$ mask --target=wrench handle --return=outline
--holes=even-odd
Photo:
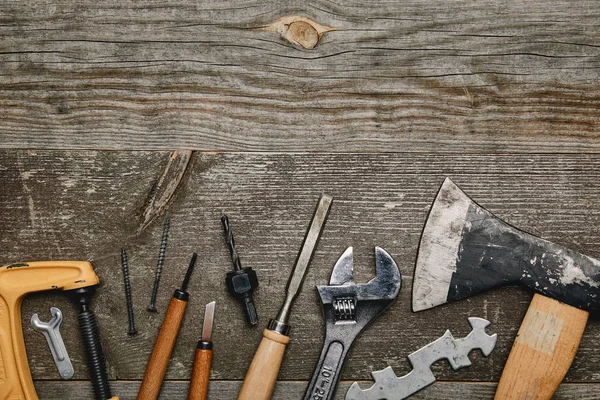
[[[270,400],[277,378],[282,361],[286,346],[289,343],[290,337],[268,329],[263,330],[263,338],[255,354],[244,380],[237,399],[240,400]]]
[[[343,343],[337,340],[333,340],[326,338],[320,358],[304,396],[304,400],[330,400],[334,398],[335,392],[338,384],[341,377],[341,373],[348,349]]]

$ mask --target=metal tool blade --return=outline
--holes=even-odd
[[[329,283],[331,285],[336,285],[349,284],[353,282],[353,246],[347,248],[337,261],[333,269]]]
[[[327,194],[323,194],[320,198],[309,228],[305,236],[304,241],[296,261],[286,289],[286,298],[282,307],[275,320],[282,324],[287,324],[289,319],[289,314],[292,304],[296,297],[301,287],[304,277],[326,221],[333,198]]]
[[[420,311],[445,303],[467,298],[500,286],[518,284],[545,296],[584,310],[600,310],[600,261],[518,229],[489,212],[467,196],[457,185],[446,179],[440,190],[432,207],[422,235],[416,264],[413,288],[413,311]]]
[[[425,310],[447,302],[447,297],[452,275],[456,270],[456,263],[462,236],[462,232],[468,210],[472,202],[448,177],[444,182],[432,206],[424,229],[421,238],[414,276],[412,300],[413,311]]]
[[[210,342],[211,340],[213,326],[215,306],[216,302],[214,301],[207,304],[205,308],[204,320],[203,324],[202,335],[202,342]]]

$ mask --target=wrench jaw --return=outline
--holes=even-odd
[[[316,286],[321,299],[326,328],[324,346],[313,376],[305,394],[304,400],[329,400],[333,398],[338,383],[341,377],[344,361],[356,337],[384,311],[388,308],[397,296],[401,286],[401,277],[396,264],[389,254],[379,247],[375,247],[376,268],[377,276],[364,284],[356,284],[353,280],[353,248],[349,247],[338,260],[333,269],[329,286]]]
[[[353,247],[349,246],[339,258],[334,266],[329,283],[329,285],[347,285],[354,284],[353,277],[354,268],[353,263]]]
[[[396,263],[386,251],[379,247],[375,247],[376,271],[377,275],[366,284],[356,284],[353,279],[354,266],[353,261],[353,247],[348,247],[340,257],[334,266],[330,280],[330,285],[321,285],[317,287],[321,300],[326,323],[326,335],[334,340],[341,340],[351,343],[360,333],[365,328],[380,314],[388,308],[399,293],[401,285],[401,277]]]
[[[332,273],[329,285],[321,285],[317,286],[318,291],[323,305],[328,304],[333,304],[336,300],[353,298],[356,308],[359,302],[373,300],[373,301],[388,300],[393,301],[397,296],[401,287],[401,277],[397,266],[394,260],[386,251],[379,247],[375,247],[376,270],[377,275],[367,283],[361,284],[354,283],[353,278],[353,274],[352,247],[349,247],[342,255],[336,264]],[[338,282],[333,285],[331,282]]]

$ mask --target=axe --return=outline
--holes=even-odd
[[[524,318],[503,371],[494,399],[534,400],[550,399],[562,381],[576,354],[590,311],[600,307],[600,261],[522,231],[502,221],[474,202],[457,186],[447,178],[438,193],[429,213],[420,241],[413,286],[412,303],[413,311],[425,310],[445,303],[463,299],[495,287],[510,284],[520,284],[536,292]]]

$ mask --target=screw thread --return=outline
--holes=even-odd
[[[155,274],[155,277],[151,299],[148,309],[150,311],[156,311],[156,302],[159,284],[164,264],[166,249],[168,241],[169,232],[170,224],[170,220],[169,216],[166,216],[164,221],[160,247],[159,252]]]
[[[125,294],[128,314],[129,326],[128,334],[132,335],[138,332],[135,327],[134,319],[133,306],[131,291],[131,288],[129,272],[127,253],[123,247],[121,250],[121,260],[124,280]]]

